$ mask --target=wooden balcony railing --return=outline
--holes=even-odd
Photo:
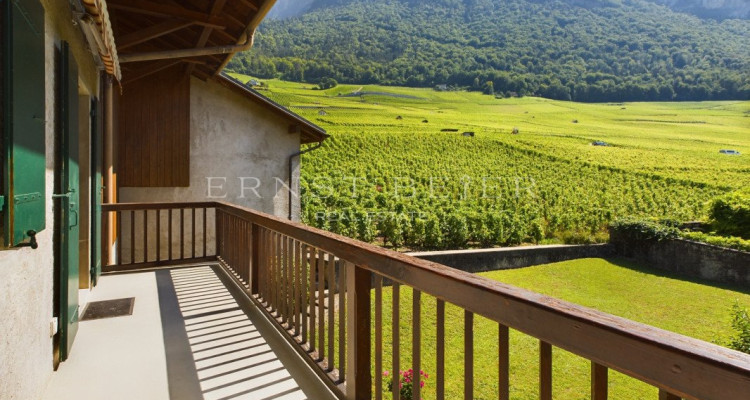
[[[216,261],[214,228],[216,204],[211,202],[197,203],[102,204],[102,237],[103,272],[119,271],[180,264]],[[106,245],[110,240],[110,235],[114,240],[114,246]]]
[[[114,205],[105,207],[106,212],[116,212],[161,209],[207,209],[213,211],[214,227],[204,224],[202,229],[215,232],[215,258],[234,276],[236,281],[276,324],[278,328],[332,389],[347,399],[383,399],[385,390],[382,378],[384,347],[388,347],[392,356],[391,371],[411,368],[419,372],[423,363],[423,295],[436,298],[435,354],[429,354],[435,361],[434,385],[437,400],[446,397],[446,303],[464,309],[464,399],[474,399],[474,319],[476,314],[497,323],[498,363],[497,373],[498,399],[509,399],[509,329],[515,329],[539,340],[539,397],[544,400],[552,399],[552,353],[554,346],[568,351],[591,361],[591,399],[606,399],[608,395],[608,369],[615,370],[657,387],[660,399],[740,400],[750,398],[750,356],[718,346],[514,287],[437,264],[225,203],[203,203],[179,205]],[[403,322],[399,310],[401,295],[405,290],[411,291],[411,338],[400,338],[399,327]],[[384,316],[383,285],[391,285],[392,315]],[[402,339],[412,343],[410,357],[402,357]],[[383,341],[385,327],[390,324],[393,339],[388,343]],[[110,270],[127,269],[131,265],[112,265]],[[392,399],[399,399],[398,385],[394,385]],[[419,385],[415,385],[413,399],[421,396]],[[401,365],[401,358],[410,358],[410,365]],[[199,256],[210,258],[212,253],[204,251]]]

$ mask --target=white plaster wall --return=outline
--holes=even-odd
[[[81,67],[81,79],[86,89],[94,93],[97,88],[96,69],[92,60],[84,57],[87,53],[81,38],[70,25],[72,20],[67,4],[56,0],[44,0],[43,4],[47,12],[45,24],[46,58],[46,191],[46,228],[37,235],[39,249],[23,248],[0,251],[0,331],[0,400],[33,400],[41,397],[53,371],[53,347],[50,332],[50,322],[53,315],[53,230],[54,226],[53,203],[55,132],[56,105],[54,87],[55,75],[54,54],[61,38],[68,40]]]
[[[190,186],[177,188],[119,188],[119,202],[188,202],[220,200],[287,218],[289,213],[288,208],[289,191],[282,184],[289,185],[289,157],[300,150],[300,134],[288,134],[289,122],[249,99],[215,82],[205,82],[193,77],[191,81],[190,152]],[[130,220],[128,214],[123,214],[121,255],[124,262],[130,262]],[[135,248],[135,262],[143,262],[143,236],[143,217],[140,213],[135,220],[136,241]],[[161,214],[161,259],[167,258],[166,211]],[[207,228],[208,254],[213,254],[214,233],[213,212],[209,212]],[[299,158],[293,162],[293,192],[298,193],[299,171]],[[202,253],[202,214],[199,214],[196,226],[196,241]],[[192,233],[190,219],[185,226],[186,249],[191,245]],[[156,214],[149,213],[149,237],[154,238]],[[156,261],[156,247],[153,241],[149,240],[149,261]],[[293,214],[298,220],[300,204],[299,198],[293,195]],[[179,230],[176,211],[173,215],[173,243]],[[173,256],[179,253],[178,243],[173,244]],[[215,187],[209,192],[209,177]],[[244,194],[242,188],[242,177],[245,183]],[[259,184],[256,191],[250,190]]]
[[[3,317],[0,321],[0,399],[34,399],[40,396],[52,372],[52,344],[49,329],[50,320],[53,315],[53,241],[53,217],[51,196],[53,192],[55,98],[53,89],[54,77],[54,37],[48,20],[46,31],[46,68],[47,72],[46,83],[47,90],[46,107],[46,229],[37,235],[39,247],[36,251],[28,248],[0,251],[0,313]]]

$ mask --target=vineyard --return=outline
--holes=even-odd
[[[270,81],[262,93],[325,128],[332,136],[320,148],[303,156],[302,183],[303,220],[308,224],[359,239],[395,247],[434,249],[558,242],[594,242],[606,240],[606,225],[616,217],[629,216],[692,220],[706,218],[708,201],[731,190],[750,185],[750,102],[580,104],[533,98],[498,99],[477,93],[369,86],[341,86],[323,91],[304,84]],[[744,154],[738,157],[719,154],[719,149],[734,149]]]

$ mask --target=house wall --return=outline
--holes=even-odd
[[[215,82],[192,78],[190,92],[190,187],[134,188],[119,188],[119,202],[187,202],[220,200],[287,218],[289,193],[282,184],[289,185],[289,157],[300,150],[300,133],[289,134],[287,121],[246,98]],[[127,214],[123,216],[122,238],[130,238],[130,221]],[[123,240],[120,251],[125,261],[129,261],[130,247],[129,240]],[[165,234],[166,217],[162,214],[162,254],[166,254],[167,242]],[[299,160],[295,159],[293,167],[293,182],[299,182]],[[143,216],[136,216],[135,225],[136,233],[142,232]],[[139,239],[136,244],[136,260],[141,259],[143,244]],[[208,223],[208,242],[214,244],[213,223]],[[299,217],[299,198],[293,196],[295,218]],[[149,216],[150,232],[155,232],[154,227],[156,218],[154,214]],[[196,230],[197,238],[202,238],[202,224],[199,218]],[[155,259],[155,248],[150,248],[150,260]],[[192,237],[190,226],[186,226],[186,237]],[[213,215],[209,213],[208,222],[213,220]],[[209,191],[209,181],[213,187]],[[243,192],[242,178],[245,182]]]
[[[55,0],[44,0],[43,4],[46,10],[45,32],[46,50],[46,204],[46,228],[37,235],[39,246],[35,251],[29,248],[13,249],[0,251],[0,314],[3,318],[0,322],[0,399],[27,400],[40,398],[53,371],[53,346],[50,331],[50,323],[53,316],[53,229],[54,225],[53,212],[54,156],[55,145],[54,141],[56,113],[55,89],[55,55],[61,39],[68,41],[79,64],[81,82],[86,91],[97,94],[97,70],[84,44],[82,34],[70,23],[73,19],[67,2]]]

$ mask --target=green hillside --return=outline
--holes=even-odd
[[[589,102],[748,99],[750,95],[750,21],[700,19],[645,0],[505,0],[500,2],[489,0],[317,0],[308,12],[298,18],[266,21],[259,30],[254,50],[235,56],[229,69],[262,77],[316,83],[327,77],[343,82],[428,87],[442,84],[507,95],[511,92],[538,95],[548,98]]]
[[[262,93],[325,128],[332,136],[322,147],[304,156],[302,174],[304,220],[310,224],[370,242],[384,237],[387,244],[415,248],[449,248],[516,244],[526,242],[602,240],[605,225],[615,217],[635,215],[688,220],[705,218],[709,199],[733,189],[750,186],[750,102],[584,104],[533,98],[496,99],[476,93],[361,85],[342,85],[325,91],[314,89],[313,85],[272,80]],[[738,157],[718,154],[720,149],[734,149],[744,154]],[[592,146],[594,141],[605,141],[609,146]]]

